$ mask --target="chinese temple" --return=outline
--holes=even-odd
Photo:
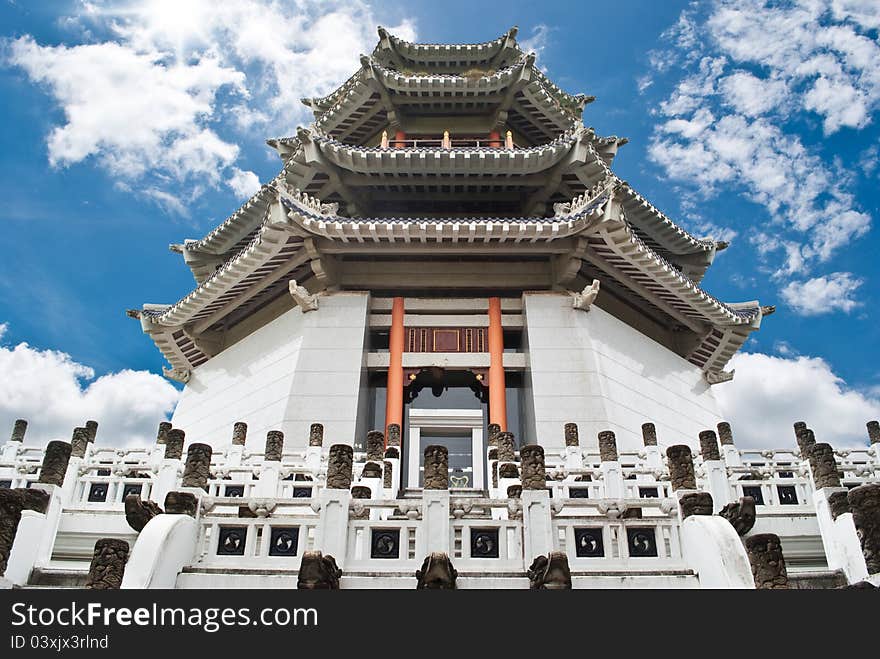
[[[281,171],[208,235],[170,245],[192,272],[195,286],[179,300],[129,311],[169,363],[164,375],[184,384],[180,402],[151,447],[103,447],[94,421],[75,430],[71,441],[36,448],[23,444],[26,422],[18,422],[0,462],[0,503],[7,511],[0,534],[0,565],[10,586],[85,586],[93,588],[279,587],[284,588],[807,588],[876,584],[880,565],[880,425],[869,422],[869,440],[861,450],[835,451],[803,423],[794,424],[799,449],[738,450],[712,390],[733,377],[727,362],[774,309],[756,301],[722,302],[700,286],[723,242],[690,234],[614,173],[613,163],[626,138],[599,135],[584,122],[594,97],[562,91],[520,47],[515,29],[479,45],[407,43],[379,27],[379,42],[353,75],[328,97],[303,99],[314,119],[294,135],[267,140],[281,160]]]

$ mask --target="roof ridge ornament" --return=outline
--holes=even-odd
[[[727,382],[732,380],[735,374],[736,368],[730,371],[716,370],[705,371],[704,373],[706,381],[711,385]]]
[[[594,278],[591,284],[584,287],[581,293],[573,294],[573,308],[577,310],[581,310],[586,312],[590,311],[591,305],[595,302],[600,290],[600,280]]]
[[[297,280],[290,280],[288,286],[290,295],[292,296],[295,302],[301,309],[304,314],[318,309],[318,294],[310,294],[304,286],[298,284]]]

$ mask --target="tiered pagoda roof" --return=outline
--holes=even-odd
[[[314,122],[290,137],[268,140],[282,158],[282,171],[206,237],[174,245],[194,274],[198,287],[174,305],[150,305],[135,313],[172,365],[171,375],[181,378],[224,346],[222,333],[285,292],[288,280],[295,279],[312,289],[365,287],[363,278],[347,281],[344,264],[378,256],[382,259],[541,258],[547,263],[547,276],[522,287],[578,289],[595,277],[602,280],[603,291],[655,322],[671,348],[705,370],[710,381],[717,381],[727,361],[759,324],[764,311],[757,303],[724,304],[701,289],[699,283],[723,243],[690,235],[611,171],[612,160],[626,139],[598,136],[580,120],[589,96],[568,94],[552,84],[516,42],[516,28],[492,41],[479,44],[412,44],[379,29],[380,41],[370,56],[362,56],[360,69],[336,91],[320,99],[303,99],[314,113]],[[499,281],[494,287],[516,289],[514,279]]]

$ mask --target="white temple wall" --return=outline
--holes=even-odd
[[[546,446],[564,446],[563,425],[570,420],[579,425],[581,446],[597,447],[597,432],[608,429],[616,433],[619,450],[639,450],[642,446],[641,425],[648,420],[656,425],[659,442],[664,446],[681,443],[697,446],[699,431],[714,427],[721,417],[714,394],[698,367],[594,305],[589,312],[574,309],[569,293],[540,293],[523,294],[523,310],[527,332],[528,368],[526,387],[534,405],[526,412],[527,428],[534,427],[536,440]]]
[[[228,445],[234,422],[245,421],[248,425],[248,446],[261,451],[268,430],[284,431],[286,447],[307,446],[310,423],[319,422],[325,426],[325,445],[336,443],[352,444],[355,438],[362,374],[364,340],[367,322],[369,293],[363,292],[342,292],[321,295],[318,310],[303,314],[299,307],[289,310],[194,369],[171,420],[174,426],[185,430],[188,442],[203,442],[218,446]]]

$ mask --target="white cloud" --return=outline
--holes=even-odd
[[[70,166],[92,158],[118,180],[157,190],[148,196],[165,209],[176,213],[207,187],[244,182],[236,165],[242,139],[258,144],[269,135],[294,132],[296,125],[311,120],[308,111],[300,102],[300,97],[325,95],[337,87],[358,67],[358,54],[370,51],[376,41],[377,16],[365,2],[303,0],[294,4],[271,0],[225,0],[221,3],[204,0],[122,0],[103,3],[81,3],[63,26],[82,42],[75,45],[44,45],[28,35],[4,42],[6,63],[21,68],[33,82],[43,85],[63,112],[63,122],[52,129],[47,139],[49,159],[54,166]],[[415,39],[414,23],[408,20],[388,29],[406,39]],[[175,204],[166,197],[182,185],[196,193]]]
[[[540,57],[543,53],[548,43],[548,39],[551,30],[546,24],[538,24],[533,28],[532,33],[528,38],[520,39],[520,47],[525,53],[533,52]]]
[[[730,364],[737,372],[732,382],[716,385],[713,389],[721,407],[733,427],[737,446],[743,448],[795,447],[793,423],[803,420],[814,430],[818,441],[829,443],[837,448],[863,446],[867,443],[865,422],[880,417],[880,401],[875,392],[862,393],[848,386],[844,380],[834,373],[827,362],[820,358],[801,356],[791,358],[772,356],[760,353],[741,353],[734,356]]]
[[[172,411],[179,397],[179,391],[163,378],[146,371],[124,370],[107,374],[95,379],[94,369],[73,360],[68,354],[52,350],[39,350],[23,342],[13,346],[0,346],[0,371],[4,374],[0,381],[0,428],[11,429],[14,419],[25,418],[29,423],[26,441],[30,444],[39,444],[52,439],[70,440],[72,429],[91,419],[99,421],[98,443],[107,445],[148,444],[154,442],[157,424]],[[0,327],[0,339],[8,326],[3,323]]]
[[[847,313],[860,306],[861,302],[853,297],[864,282],[847,272],[838,272],[825,276],[817,277],[804,281],[793,281],[783,288],[781,292],[783,300],[801,315],[810,316],[839,311]]]
[[[813,0],[797,3],[774,3],[763,0],[720,0],[710,5],[691,5],[665,37],[672,46],[663,57],[654,54],[651,61],[664,63],[655,72],[672,71],[669,61],[683,67],[684,73],[659,106],[659,118],[649,148],[649,157],[663,168],[669,178],[707,198],[732,190],[767,208],[772,223],[750,226],[750,238],[777,279],[785,281],[830,260],[840,247],[870,231],[871,216],[860,209],[853,192],[854,174],[839,161],[824,158],[821,142],[815,146],[792,130],[792,122],[818,115],[827,135],[844,128],[859,129],[868,124],[880,104],[880,43],[869,32],[876,26],[877,6],[852,0]]]
[[[255,173],[251,171],[244,171],[238,168],[233,168],[231,177],[227,180],[227,184],[238,197],[246,198],[252,196],[261,188],[259,179]]]

